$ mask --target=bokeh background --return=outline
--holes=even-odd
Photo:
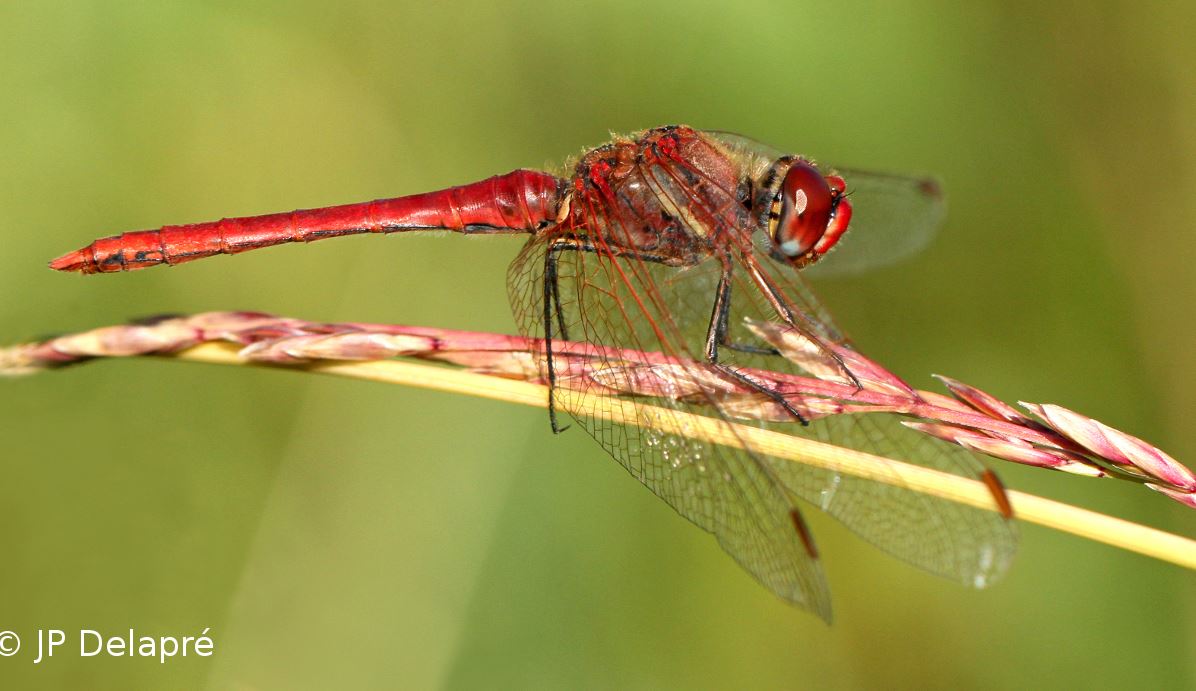
[[[503,275],[519,238],[361,237],[124,275],[83,278],[50,273],[44,262],[97,236],[157,225],[396,196],[560,160],[617,132],[676,122],[743,132],[788,149],[857,167],[937,173],[950,195],[949,220],[935,244],[915,260],[860,277],[819,284],[819,292],[864,351],[922,387],[939,371],[1012,400],[1059,402],[1154,441],[1180,458],[1196,462],[1196,275],[1196,19],[1184,3],[593,2],[522,3],[288,2],[8,2],[0,5],[0,341],[9,342],[164,312],[251,308],[319,320],[361,320],[511,332]],[[891,560],[821,516],[812,516],[837,600],[833,627],[777,601],[576,430],[554,438],[542,411],[455,396],[289,373],[155,361],[108,362],[0,384],[0,627],[23,634],[26,649],[0,663],[5,688],[1114,688],[1190,688],[1196,680],[1193,573],[1037,527],[1023,527],[1020,556],[1007,580],[986,591],[969,591]],[[194,635],[209,626],[217,652],[205,660],[81,659],[69,650],[38,666],[30,654],[37,628],[128,630],[149,635]],[[1195,516],[1140,488],[1001,466],[1006,484],[1184,534],[1196,534]]]

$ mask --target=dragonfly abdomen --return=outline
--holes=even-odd
[[[474,183],[426,193],[360,203],[185,225],[164,226],[158,229],[131,232],[100,239],[87,246],[51,261],[51,269],[89,273],[128,271],[163,264],[173,265],[219,254],[234,254],[269,246],[371,232],[383,233],[437,229],[468,233],[508,233],[533,232],[557,221],[563,180],[539,171],[518,170]]]

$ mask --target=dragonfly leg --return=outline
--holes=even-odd
[[[552,322],[555,313],[562,339],[566,339],[563,312],[560,302],[559,277],[557,266],[559,253],[565,251],[591,252],[655,263],[667,264],[676,262],[676,258],[615,248],[599,248],[582,237],[565,237],[554,242],[546,252],[544,279],[544,325],[547,379],[550,387],[549,404],[550,420],[554,432],[564,431],[557,425],[553,392],[556,386],[556,377],[552,354]],[[729,256],[723,263],[724,268],[718,287],[705,347],[705,356],[708,362],[719,371],[770,398],[804,426],[809,421],[780,393],[728,366],[719,362],[719,347],[756,354],[779,355],[777,349],[730,342],[728,338],[732,272]],[[786,308],[780,316],[790,323],[794,323],[792,313]]]
[[[803,425],[809,425],[808,419],[803,415],[777,391],[725,364],[719,363],[719,346],[723,345],[733,349],[740,349],[728,345],[727,339],[730,311],[732,272],[729,260],[724,266],[717,289],[705,346],[705,357],[714,368],[766,396],[779,405],[795,419]]]
[[[801,334],[809,333],[809,328],[801,326],[795,314],[771,280],[757,269],[752,272],[754,279],[778,314],[788,325]],[[833,363],[855,388],[857,393],[863,389],[862,383],[846,364],[840,356],[816,340],[807,336],[807,340],[813,342],[823,353],[828,361]],[[809,323],[803,319],[801,323]]]
[[[553,328],[553,320],[554,312],[562,341],[568,339],[560,300],[559,279],[557,265],[557,256],[559,252],[573,247],[569,241],[563,241],[552,244],[548,249],[545,256],[543,296],[543,318],[545,369],[549,387],[548,402],[548,410],[551,428],[555,435],[567,430],[568,426],[561,427],[557,420],[555,403],[556,379],[552,350]]]
[[[572,251],[598,253],[599,249],[588,241],[578,237],[565,237],[554,242],[546,251],[545,258],[543,297],[543,324],[545,351],[545,370],[549,388],[548,410],[552,432],[558,434],[566,430],[568,426],[560,426],[557,419],[555,402],[556,378],[552,348],[554,315],[560,340],[569,340],[560,299],[558,260],[559,252]],[[611,248],[603,251],[612,256],[632,258],[655,263],[664,263],[669,259],[661,255],[644,254]]]
[[[777,349],[766,346],[759,346],[742,343],[738,343],[727,340],[727,336],[724,332],[722,341],[718,345],[726,349],[751,354],[773,356],[779,356],[782,354]]]

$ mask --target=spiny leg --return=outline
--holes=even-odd
[[[777,349],[733,343],[728,340],[731,287],[731,265],[728,257],[723,263],[723,271],[717,290],[705,347],[705,357],[716,369],[773,400],[804,426],[809,421],[778,392],[718,361],[718,346],[741,352],[779,356]],[[552,324],[554,312],[563,341],[568,339],[560,299],[559,274],[557,267],[558,253],[568,250],[583,252],[599,253],[599,249],[583,238],[560,238],[546,251],[544,279],[544,322],[546,370],[550,390],[548,405],[550,421],[554,433],[563,432],[567,427],[560,427],[557,421],[555,402],[556,376],[552,352]],[[628,258],[654,263],[667,264],[676,258],[611,248],[604,252],[612,257]],[[792,322],[792,316],[786,313],[787,320]]]
[[[792,328],[802,334],[826,355],[829,360],[833,361],[841,372],[853,385],[858,393],[863,388],[863,384],[855,374],[847,366],[841,357],[816,339],[811,338],[807,335],[808,329],[799,326],[798,321],[789,305],[782,294],[770,279],[757,269],[754,274],[760,288],[779,316]]]
[[[777,391],[743,374],[732,367],[719,362],[718,346],[723,345],[736,350],[742,350],[728,344],[727,338],[730,313],[732,273],[729,257],[724,259],[722,272],[716,291],[715,299],[705,345],[705,356],[709,363],[718,370],[771,399],[803,425],[808,425],[808,420]],[[758,350],[768,352],[765,348]]]

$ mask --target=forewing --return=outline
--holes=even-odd
[[[812,277],[825,277],[855,274],[904,260],[923,250],[932,240],[941,224],[945,211],[945,202],[939,183],[932,178],[893,175],[830,167],[844,178],[853,213],[847,231],[828,254],[802,272]]]
[[[556,285],[560,287],[560,310],[549,310],[555,340],[561,340],[561,321],[569,341],[659,353],[676,359],[668,374],[676,390],[691,392],[688,398],[670,395],[634,399],[640,404],[632,418],[611,420],[586,393],[605,388],[586,378],[557,377],[553,400],[604,446],[631,474],[688,519],[713,534],[730,555],[775,594],[830,620],[830,596],[798,510],[767,464],[742,448],[712,445],[686,434],[667,434],[642,425],[658,414],[680,425],[683,415],[694,412],[726,423],[709,379],[718,376],[701,364],[701,344],[707,331],[719,266],[709,262],[686,269],[671,268],[639,257],[617,256],[611,247],[630,245],[628,220],[611,219],[594,199],[573,202],[592,204],[591,218],[603,225],[602,237],[591,231],[592,251],[570,250],[555,252]],[[512,266],[509,282],[514,310],[525,336],[544,337],[545,304],[553,305],[553,295],[545,290],[544,275],[551,240],[533,238]],[[608,384],[636,376],[635,368],[607,356],[595,366]],[[659,409],[649,413],[646,404]]]
[[[1016,546],[1015,526],[997,514],[924,495],[905,488],[898,465],[889,466],[890,483],[876,482],[769,459],[791,492],[823,508],[864,538],[896,556],[928,570],[978,587],[1000,576],[1008,566]],[[934,179],[882,174],[823,166],[824,170],[844,176],[854,213],[848,231],[830,254],[800,273],[817,277],[855,273],[906,258],[923,248],[938,230],[945,208],[941,190]],[[977,480],[985,468],[970,451],[907,430],[894,415],[871,413],[833,416],[813,421],[809,426],[787,425],[785,431]],[[847,346],[846,340],[804,281],[792,269],[769,258],[767,236],[756,233],[754,255],[745,259],[761,269],[800,315],[795,324],[808,338]],[[749,162],[748,167],[758,172],[782,155],[778,150],[742,135],[718,131],[712,136]],[[752,287],[736,291],[732,315],[775,319],[776,313]],[[800,369],[791,363],[777,362],[777,358],[754,358],[740,354],[740,364],[782,371]],[[835,362],[822,362],[833,372]]]
[[[800,515],[768,466],[742,449],[714,445],[683,434],[663,433],[640,425],[652,419],[646,408],[638,407],[632,419],[610,417],[601,400],[583,395],[602,388],[583,379],[565,379],[554,388],[554,404],[567,412],[636,478],[685,517],[716,536],[721,546],[760,582],[782,598],[830,620],[830,598],[822,570],[799,531]],[[710,311],[710,281],[706,266],[682,272],[633,258],[616,258],[597,252],[567,251],[558,254],[557,266],[562,316],[569,340],[677,355],[689,361],[691,355],[680,328],[665,311],[675,309],[678,301],[688,303],[682,312],[687,315]],[[533,239],[512,266],[510,280],[512,303],[523,334],[538,338],[544,336],[544,265],[548,244]],[[719,414],[708,394],[688,402],[669,396],[634,400],[660,408],[662,417],[678,420],[677,413]],[[689,389],[710,374],[683,367],[670,370],[678,389]],[[634,376],[620,361],[605,359],[597,367],[611,377]],[[702,285],[698,291],[677,286],[679,276]],[[553,309],[554,338],[560,338]]]
[[[887,464],[882,470],[889,475],[888,482],[869,480],[772,458],[768,461],[789,491],[831,514],[863,538],[895,556],[934,573],[978,587],[997,579],[1007,568],[1017,545],[1014,525],[999,514],[913,491],[902,479],[900,464]],[[899,417],[885,413],[863,413],[822,417],[805,424],[756,423],[769,428],[980,481],[985,466],[968,450],[918,433],[901,425]],[[747,259],[761,268],[789,304],[808,314],[825,314],[812,292],[792,269],[761,253]],[[748,338],[742,319],[777,321],[774,309],[747,285],[733,294],[731,321],[744,330],[736,338]],[[730,352],[728,358],[745,367],[802,373],[799,366],[777,357]],[[829,341],[839,330],[827,322],[806,335],[815,338],[824,333]]]
[[[916,566],[973,587],[983,587],[1000,578],[1008,568],[1016,548],[1016,530],[1012,522],[995,513],[913,491],[904,484],[900,467],[893,463],[883,470],[890,476],[889,482],[880,482],[843,474],[817,471],[800,464],[770,459],[777,475],[792,492],[829,513],[861,537],[894,556]],[[985,467],[969,451],[917,433],[901,425],[895,415],[876,413],[832,416],[811,422],[808,427],[788,425],[787,432],[881,456],[978,480]]]

